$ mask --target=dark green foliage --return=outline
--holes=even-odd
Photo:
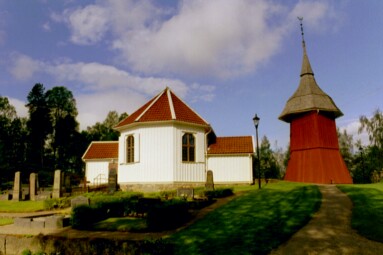
[[[209,191],[204,191],[204,195],[209,198],[221,198],[230,196],[234,194],[232,188],[217,188],[217,189]]]
[[[48,199],[44,200],[44,210],[60,209],[67,208],[71,206],[70,198],[66,197],[61,197],[63,198],[56,198]]]
[[[136,206],[138,199],[143,195],[140,193],[120,193],[116,196],[104,195],[98,195],[91,198],[91,206],[84,205],[75,207],[72,211],[71,219],[72,223],[72,227],[76,229],[90,229],[94,223],[108,218],[115,217],[122,217],[131,213],[136,212]]]
[[[188,209],[188,204],[186,201],[173,199],[173,200],[164,201],[164,202],[160,204],[155,206],[148,212],[147,217],[147,224],[149,229],[153,231],[158,231],[170,229],[174,229],[184,223],[189,219],[190,219],[190,215]]]
[[[91,207],[87,205],[79,205],[72,209],[71,220],[71,222],[72,228],[77,229],[90,229],[92,225],[93,224],[98,221],[98,216],[96,210],[95,210]]]

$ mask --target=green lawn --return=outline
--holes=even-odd
[[[383,242],[383,219],[382,215],[383,209],[383,183],[378,183],[376,184],[345,185],[339,185],[338,187],[349,196],[353,203],[353,207],[351,223],[352,228],[358,231],[358,233],[372,240]]]
[[[1,217],[0,220],[0,226],[9,225],[9,224],[13,224],[14,222],[13,218],[3,217]]]
[[[169,241],[175,244],[176,254],[266,254],[286,240],[294,233],[307,223],[314,213],[319,209],[321,196],[320,192],[317,186],[312,186],[300,184],[283,182],[273,184],[269,184],[261,190],[254,189],[237,198],[209,214],[204,218],[184,230],[177,233],[169,237]]]
[[[93,230],[108,231],[128,231],[137,232],[142,231],[147,229],[147,227],[146,220],[142,218],[129,217],[125,217],[123,218],[110,218],[103,221],[97,223],[93,225]]]
[[[15,201],[0,201],[0,212],[32,212],[41,211],[45,208],[43,206],[44,202],[45,201],[19,201],[21,202]]]

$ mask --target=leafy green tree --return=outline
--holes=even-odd
[[[270,143],[267,137],[265,135],[262,139],[260,147],[260,159],[261,173],[262,171],[265,178],[266,179],[272,179],[270,178],[279,179],[280,177],[280,167],[278,164],[270,145]]]
[[[52,132],[49,137],[51,150],[53,155],[54,167],[62,169],[65,171],[79,171],[73,164],[73,157],[82,157],[79,155],[75,155],[75,139],[78,134],[78,122],[76,121],[77,113],[76,102],[71,91],[64,87],[60,86],[61,87],[54,87],[46,92],[46,100],[50,115],[50,119],[52,124]]]
[[[337,131],[339,147],[340,152],[349,170],[352,168],[353,160],[353,154],[354,150],[353,141],[353,137],[352,135],[347,133],[347,130],[344,129],[341,133],[339,129],[337,129]]]
[[[381,149],[383,148],[383,112],[378,109],[373,113],[373,115],[370,119],[364,115],[360,117],[360,123],[361,125],[359,129],[359,133],[363,132],[364,130],[368,132],[370,143],[371,141],[372,145],[376,146]]]
[[[1,177],[8,181],[12,176],[15,170],[23,166],[25,159],[25,119],[21,119],[17,117],[16,111],[14,107],[9,102],[8,98],[0,96],[0,165]],[[5,181],[3,179],[1,182]]]
[[[124,113],[120,115],[115,111],[110,111],[106,117],[106,118],[102,123],[98,122],[94,125],[90,127],[88,127],[85,133],[89,141],[89,142],[94,141],[114,141],[118,140],[119,136],[119,132],[113,129],[119,122],[128,116],[126,113]]]
[[[45,144],[47,137],[52,131],[52,124],[50,118],[50,112],[48,108],[45,93],[45,89],[43,84],[37,83],[28,94],[27,99],[28,102],[26,106],[28,108],[29,116],[29,120],[27,121],[28,135],[28,143],[27,160],[31,166],[37,170],[44,168],[44,164]]]
[[[371,144],[365,148],[361,148],[361,156],[363,160],[362,162],[364,167],[362,168],[367,176],[367,181],[377,181],[381,178],[383,169],[383,112],[377,109],[370,118],[363,116],[360,117],[360,124],[359,133],[366,131],[369,136],[369,140]]]

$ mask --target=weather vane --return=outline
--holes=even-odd
[[[303,17],[297,17],[300,22],[301,32],[302,37],[302,41],[303,45],[305,45],[304,34],[303,25],[302,20],[303,22]]]

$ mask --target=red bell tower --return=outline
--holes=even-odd
[[[335,119],[343,115],[333,101],[331,97],[321,90],[317,84],[307,55],[305,42],[303,35],[302,18],[299,18],[301,22],[303,57],[300,81],[298,88],[295,92],[288,100],[283,111],[279,117],[280,120],[290,123],[290,157],[286,171],[285,180],[299,182],[324,184],[341,183],[352,183],[352,179],[339,150],[338,139],[336,129]]]

